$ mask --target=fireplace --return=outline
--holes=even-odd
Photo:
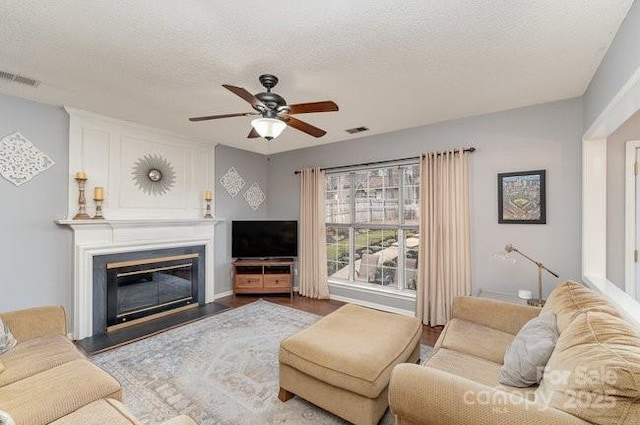
[[[92,256],[92,267],[93,294],[92,301],[92,335],[99,335],[139,321],[198,305],[204,305],[206,301],[206,247],[202,245],[188,245],[188,246],[132,251]]]
[[[107,284],[107,329],[141,318],[184,307],[198,304],[198,262],[199,254],[190,254],[111,263],[106,264]]]

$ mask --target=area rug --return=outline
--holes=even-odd
[[[92,357],[92,361],[114,376],[123,385],[126,405],[145,424],[156,424],[180,414],[188,414],[201,425],[328,424],[346,424],[343,420],[297,397],[285,403],[278,401],[278,350],[280,341],[317,321],[321,316],[260,300],[249,304]],[[388,410],[380,424],[390,425],[394,422]],[[430,355],[431,347],[421,346],[421,356],[424,360]]]

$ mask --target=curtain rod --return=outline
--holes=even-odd
[[[424,155],[415,156],[391,160],[379,161],[372,162],[359,164],[347,165],[330,167],[320,168],[321,171],[341,169],[344,168],[349,168],[361,166],[363,167],[372,165],[383,164],[391,162],[395,162],[411,160],[419,159]],[[476,151],[475,147],[471,147],[463,150],[463,152],[468,152],[472,153]],[[298,174],[302,171],[298,170],[294,170],[294,174]],[[445,152],[438,152],[439,155]]]

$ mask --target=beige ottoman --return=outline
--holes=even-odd
[[[296,395],[353,423],[370,425],[377,424],[388,406],[388,386],[391,372],[394,366],[400,363],[419,361],[419,344],[422,328],[418,319],[401,315],[383,312],[355,305],[347,304],[304,330],[282,341],[279,352],[280,372],[280,400],[286,401]]]

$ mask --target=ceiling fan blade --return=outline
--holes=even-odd
[[[246,90],[246,89],[230,85],[223,84],[222,86],[235,94],[243,99],[247,102],[251,104],[255,108],[266,108],[264,104],[257,98],[252,94]]]
[[[289,114],[300,114],[305,113],[324,112],[339,111],[338,105],[332,101],[322,101],[320,102],[315,102],[296,104],[292,105],[288,105],[289,110]]]
[[[244,116],[258,115],[258,113],[248,112],[246,113],[240,113],[226,114],[218,115],[206,116],[189,118],[190,121],[195,122],[201,121],[210,120],[233,117]]]
[[[327,132],[312,125],[293,117],[288,115],[284,115],[285,122],[290,126],[298,130],[317,138],[324,136]]]
[[[252,129],[247,137],[248,138],[259,138],[260,136],[256,130],[254,129],[256,128],[252,128]]]

